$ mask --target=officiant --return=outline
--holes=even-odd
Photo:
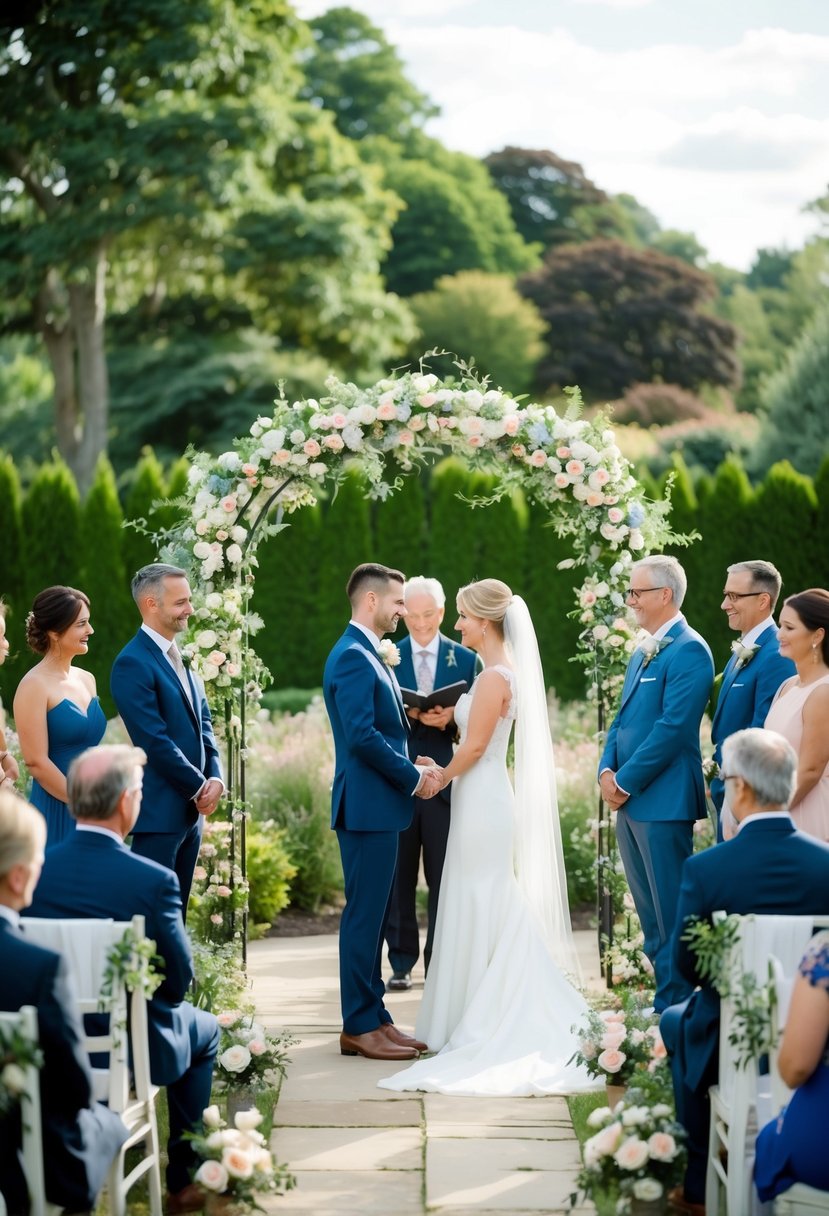
[[[424,952],[425,968],[429,966],[450,818],[450,786],[428,801],[415,797],[412,825],[400,834],[397,865],[385,933],[392,975],[387,984],[388,991],[406,991],[412,987],[411,972],[420,954],[416,901],[421,855],[428,892],[428,924]],[[408,636],[399,642],[400,662],[393,670],[401,688],[429,694],[463,680],[470,688],[480,665],[476,653],[440,633],[445,607],[445,593],[438,579],[419,576],[407,581],[404,590]],[[453,704],[425,710],[407,708],[410,724],[409,753],[412,760],[426,754],[443,767],[451,761],[456,733]]]

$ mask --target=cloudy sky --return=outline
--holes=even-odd
[[[801,207],[829,189],[829,2],[825,0],[352,0],[351,6],[367,14],[398,49],[412,78],[443,110],[427,129],[450,147],[480,156],[509,144],[549,150],[582,164],[589,177],[607,191],[633,193],[666,227],[694,232],[712,258],[746,270],[759,246],[799,247],[817,228]],[[330,0],[296,0],[299,14],[307,19],[333,6]]]

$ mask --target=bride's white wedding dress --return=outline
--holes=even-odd
[[[499,721],[482,757],[454,782],[449,836],[439,898],[434,950],[414,1033],[437,1053],[378,1083],[383,1088],[400,1091],[413,1090],[472,1096],[515,1096],[574,1093],[601,1088],[583,1069],[568,1061],[578,1044],[570,1026],[580,1022],[587,1009],[584,999],[550,957],[533,915],[517,882],[513,864],[514,797],[505,762],[516,706],[515,676],[508,667],[493,667],[509,682],[512,694],[508,714]],[[463,741],[475,689],[458,700],[455,717]]]

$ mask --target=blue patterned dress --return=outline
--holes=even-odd
[[[85,711],[67,697],[47,711],[48,757],[62,773],[66,774],[73,759],[88,748],[100,743],[106,728],[106,719],[98,698],[94,696]],[[76,827],[65,803],[49,793],[33,778],[29,801],[42,812],[46,821],[47,833],[46,850],[57,845]]]
[[[819,1065],[809,1078],[795,1090],[791,1099],[780,1115],[761,1130],[756,1145],[755,1181],[761,1201],[767,1202],[799,1182],[820,1190],[829,1191],[829,1156],[827,1152],[826,1127],[829,1110],[829,1041]],[[821,989],[829,1001],[829,933],[823,932],[816,936],[800,963],[799,972],[815,987]]]

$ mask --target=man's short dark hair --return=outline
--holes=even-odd
[[[148,595],[159,596],[163,587],[164,580],[169,577],[187,577],[187,572],[183,569],[174,565],[159,563],[153,563],[143,567],[136,572],[131,582],[131,592],[136,603],[140,604],[141,599]]]
[[[770,601],[770,612],[774,612],[782,585],[782,578],[776,567],[770,562],[760,559],[753,559],[732,564],[727,567],[727,573],[738,573],[747,572],[751,577],[751,584],[752,590],[761,593],[768,593]]]
[[[384,594],[388,589],[388,584],[393,581],[399,582],[402,586],[405,582],[405,576],[398,570],[390,568],[378,563],[363,563],[356,568],[350,576],[346,588],[346,592],[352,607],[356,607],[362,597],[369,591],[374,591],[379,594]]]

